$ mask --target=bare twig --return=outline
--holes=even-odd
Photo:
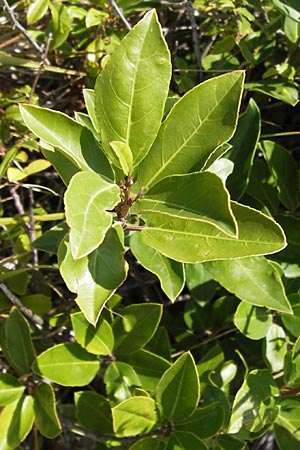
[[[0,288],[1,290],[10,302],[19,309],[22,314],[26,317],[33,323],[36,325],[41,326],[44,324],[43,319],[38,315],[34,313],[29,309],[25,307],[16,295],[12,292],[10,290],[4,283],[0,283]]]
[[[46,64],[48,60],[47,61],[47,57],[49,50],[50,43],[52,39],[52,33],[49,33],[48,36],[45,47],[42,54],[41,59],[40,65],[32,85],[31,91],[29,97],[28,103],[31,103],[37,84],[42,72],[42,71]]]
[[[115,1],[116,0],[110,0],[110,2],[113,7],[125,25],[128,30],[132,30],[130,29],[132,28],[130,24],[127,20],[123,13],[122,9],[119,7]]]
[[[20,24],[16,18],[12,8],[8,4],[7,0],[1,0],[3,5],[3,7],[7,12],[10,21],[13,27],[13,29],[16,28],[22,33],[27,40],[35,49],[38,53],[43,54],[44,50],[42,46],[39,46],[37,42],[33,39],[23,26]]]
[[[194,51],[198,70],[198,81],[201,82],[202,80],[202,66],[201,61],[200,44],[198,31],[197,22],[196,24],[194,9],[191,1],[187,1],[186,6],[190,20],[192,29],[192,35]]]

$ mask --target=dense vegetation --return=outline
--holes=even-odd
[[[300,337],[300,264],[299,113],[297,109],[300,65],[300,8],[297,0],[142,1],[2,0],[0,56],[1,230],[0,331],[0,449],[92,449],[169,450],[176,449],[223,450],[264,449],[296,450],[300,448]]]

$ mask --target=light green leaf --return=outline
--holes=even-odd
[[[176,420],[174,421],[185,419],[193,413],[197,407],[200,395],[200,385],[195,363],[191,354],[188,352],[180,356],[177,360],[163,375],[157,387],[157,402],[162,415],[170,420]]]
[[[269,328],[272,324],[272,315],[265,310],[267,309],[263,308],[257,307],[247,302],[242,301],[238,307],[234,316],[234,324],[244,335],[250,339],[256,340],[261,339],[266,336]]]
[[[280,410],[275,423],[285,428],[294,435],[294,437],[300,441],[300,402],[299,398],[293,397],[295,398],[283,398],[279,403]]]
[[[283,328],[277,324],[273,323],[270,327],[267,334],[265,338],[264,352],[264,356],[266,361],[270,367],[273,373],[276,372],[282,371],[284,366],[285,358],[288,348],[286,334]]]
[[[83,89],[83,95],[85,103],[86,108],[89,116],[94,128],[97,132],[98,133],[100,133],[96,116],[95,107],[95,97],[94,90],[92,89]]]
[[[130,238],[130,248],[133,254],[140,264],[159,278],[162,290],[164,291],[168,298],[174,301],[183,289],[185,281],[184,269],[183,264],[175,261],[164,256],[154,249],[144,244],[139,233],[134,233]]]
[[[33,399],[31,396],[22,396],[20,399],[16,400],[3,408],[2,412],[0,414],[0,420],[1,424],[0,431],[0,446],[1,450],[12,450],[18,447],[18,446],[26,437],[32,428],[34,420]]]
[[[66,156],[61,152],[54,148],[48,144],[40,142],[41,150],[45,158],[50,161],[53,166],[57,171],[65,185],[68,185],[72,177],[75,173],[79,171],[78,167]]]
[[[52,50],[57,48],[63,44],[66,40],[68,36],[71,29],[71,18],[67,8],[64,4],[59,1],[52,0],[49,4],[52,19],[49,25],[49,30],[53,35],[52,39],[50,43],[50,49]]]
[[[26,178],[31,175],[38,173],[46,169],[51,166],[51,162],[47,161],[43,159],[37,159],[27,165],[24,169],[25,170],[21,170],[15,167],[9,167],[7,171],[7,177],[10,182],[13,182],[22,180]]]
[[[93,379],[99,369],[100,365],[98,358],[84,350],[78,343],[65,343],[56,345],[48,349],[39,355],[35,361],[32,367],[35,373],[63,386],[83,386],[89,384]]]
[[[24,374],[29,373],[31,369],[30,368],[32,363],[35,358],[35,353],[31,339],[29,327],[27,320],[23,316],[15,307],[13,307],[4,325],[5,343],[9,358],[12,365],[19,373]]]
[[[285,428],[280,426],[275,423],[274,426],[274,431],[276,442],[277,443],[280,450],[299,450],[299,440],[294,437],[292,433],[291,433]]]
[[[122,309],[121,315],[116,318],[113,324],[113,331],[115,338],[115,344],[114,351],[117,355],[124,354],[130,354],[142,348],[152,337],[155,333],[160,321],[162,313],[162,305],[155,303],[146,303],[144,304],[136,304],[128,306]]]
[[[234,162],[234,169],[231,175],[227,178],[226,184],[233,198],[237,200],[242,196],[247,186],[249,179],[257,144],[259,139],[261,126],[260,125],[260,111],[254,100],[250,99],[248,106],[244,114],[239,119],[236,131],[230,142],[232,147],[226,155],[230,160]]]
[[[292,5],[296,5],[296,2],[288,1],[283,2],[280,0],[272,0],[273,3],[276,8],[284,15],[291,18],[292,19],[297,22],[300,22],[300,12],[299,3],[298,5],[298,9],[294,8],[296,7],[289,6],[289,3],[292,3]]]
[[[231,236],[237,237],[237,225],[230,206],[229,194],[225,187],[223,182],[218,176],[213,173],[207,172],[196,172],[191,174],[170,176],[161,181],[148,191],[147,194],[137,201],[132,210],[133,213],[141,214],[151,212],[161,216],[166,215],[171,218],[193,222],[208,223],[213,225],[218,229]]]
[[[215,174],[225,183],[230,174],[233,172],[234,168],[234,163],[228,159],[224,158],[220,158],[215,161],[208,167],[207,171]]]
[[[127,399],[133,396],[134,392],[137,387],[142,387],[139,378],[133,368],[129,364],[117,361],[110,364],[105,372],[104,378],[104,382],[106,386],[106,391],[111,403],[116,404],[122,402]]]
[[[272,174],[276,182],[276,186],[279,193],[279,198],[286,208],[293,211],[299,206],[300,199],[300,195],[298,177],[298,171],[296,163],[291,154],[291,153],[281,146],[271,141],[263,141],[259,144]]]
[[[236,433],[243,429],[253,432],[258,432],[263,429],[266,425],[271,425],[274,421],[278,413],[278,408],[276,405],[276,398],[279,394],[279,390],[270,373],[268,370],[253,370],[246,378],[236,395],[233,405],[232,413],[229,428],[229,433]]]
[[[207,450],[208,448],[205,443],[200,440],[196,435],[191,432],[185,431],[177,431],[177,429],[171,433],[166,446],[166,450]]]
[[[101,434],[113,434],[112,419],[112,415],[110,406],[108,400],[104,397],[94,392],[81,391],[79,392],[75,392],[74,398],[76,407],[76,415],[77,419],[82,426],[94,432]]]
[[[146,226],[141,232],[142,239],[145,243],[166,256],[178,261],[192,263],[214,260],[221,260],[273,253],[280,250],[285,247],[286,243],[284,235],[281,228],[270,218],[263,214],[249,207],[232,202],[231,207],[238,224],[238,239],[223,233],[210,223],[191,221],[166,215],[158,214],[153,213],[146,222]]]
[[[127,35],[113,53],[105,67],[97,79],[95,87],[95,94],[96,114],[104,148],[115,164],[120,167],[119,162],[109,146],[110,141],[122,141],[130,147],[133,155],[133,165],[137,166],[146,155],[156,136],[160,125],[168,92],[171,72],[170,56],[165,42],[162,36],[156,13],[152,9],[144,17]]]
[[[66,220],[71,229],[70,232],[70,243],[72,255],[74,259],[80,259],[89,254],[99,246],[103,242],[106,233],[113,221],[112,214],[106,211],[113,209],[120,200],[120,190],[118,186],[107,182],[102,178],[98,174],[84,171],[74,175],[65,194],[65,206]]]
[[[133,156],[130,148],[127,143],[119,141],[113,141],[109,143],[109,144],[119,162],[119,165],[123,171],[126,176],[130,174],[132,170],[133,164]]]
[[[71,315],[72,324],[75,335],[76,341],[84,348],[90,353],[98,355],[107,355],[111,354],[114,344],[114,338],[110,324],[104,319],[100,317],[95,327],[90,324],[85,318],[81,312],[79,312]]]
[[[224,420],[224,413],[223,409],[221,405],[217,403],[213,403],[205,407],[197,408],[193,414],[189,418],[178,424],[176,424],[176,430],[188,431],[194,434],[200,439],[206,439],[215,435],[222,428]]]
[[[262,257],[251,257],[232,260],[210,262],[205,264],[205,269],[208,270],[212,277],[230,292],[235,294],[239,298],[244,301],[256,306],[262,306],[279,311],[292,313],[292,309],[286,296],[282,281],[280,275],[270,261]]]
[[[201,169],[212,152],[218,147],[230,139],[235,129],[242,90],[244,73],[240,71],[235,71],[206,81],[185,94],[174,106],[160,128],[158,135],[148,155],[140,167],[139,178],[140,186],[148,189],[166,176],[196,171]]]
[[[105,304],[127,277],[128,265],[124,258],[124,246],[120,239],[123,239],[123,231],[120,225],[110,229],[106,235],[104,240],[100,247],[88,256],[75,261],[71,254],[69,243],[65,240],[61,243],[58,254],[60,271],[70,291],[77,294],[76,302],[88,321],[95,326]]]
[[[114,430],[117,436],[121,437],[132,436],[140,434],[144,434],[151,431],[158,419],[155,409],[155,403],[152,398],[139,396],[130,398],[112,408],[113,422]]]
[[[44,383],[37,386],[34,393],[34,404],[35,420],[37,428],[43,436],[52,439],[60,434],[61,430],[61,426],[57,415],[56,408],[56,404],[54,392],[53,387],[49,384]]]
[[[149,391],[154,392],[160,379],[165,371],[170,368],[170,362],[156,354],[144,349],[141,349],[129,355],[122,356],[124,360],[133,367],[134,371],[136,372],[141,383],[143,388]]]
[[[257,82],[250,82],[244,85],[246,90],[255,91],[261,92],[266,95],[277,99],[293,106],[294,106],[299,102],[298,87],[294,82],[286,81],[259,81]]]
[[[49,0],[34,0],[29,4],[27,12],[27,22],[29,25],[33,24],[41,19],[46,13],[48,8]]]
[[[296,44],[300,36],[300,22],[297,22],[290,18],[291,17],[286,16],[284,20],[284,31],[288,39],[294,44]]]
[[[13,376],[7,373],[0,373],[0,406],[4,406],[17,400],[24,393],[25,387]]]
[[[103,152],[96,142],[91,132],[80,124],[63,113],[31,105],[22,104],[19,109],[26,125],[34,134],[47,143],[54,147],[58,148],[78,169],[83,170],[93,171],[102,175],[110,179],[114,178],[112,170]]]

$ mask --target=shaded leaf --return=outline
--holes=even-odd
[[[259,81],[257,82],[250,82],[245,84],[245,89],[252,91],[258,91],[268,96],[270,96],[293,106],[294,106],[299,102],[298,87],[295,82],[285,81]]]
[[[134,392],[136,388],[141,387],[141,383],[138,376],[134,370],[130,365],[120,361],[116,361],[111,363],[108,367],[106,371],[104,376],[104,380],[106,387],[106,391],[108,396],[110,400],[114,404],[119,403],[133,396]]]
[[[93,326],[87,321],[82,313],[78,312],[71,315],[72,324],[76,339],[78,343],[90,353],[98,355],[107,355],[111,354],[114,344],[114,338],[110,324],[104,319],[100,317],[98,321],[96,326]]]
[[[242,333],[247,337],[254,340],[261,339],[266,336],[269,328],[272,324],[272,315],[266,311],[266,309],[258,307],[244,301],[242,301],[238,307],[234,316],[234,323],[241,333]]]
[[[183,431],[178,431],[176,430],[171,433],[166,446],[166,450],[207,450],[208,448],[205,443],[200,440],[196,435],[191,432]]]
[[[54,392],[52,386],[49,384],[44,383],[37,386],[34,393],[34,402],[35,422],[38,429],[42,435],[50,439],[52,439],[60,434],[61,430],[61,426],[57,415],[56,408],[56,402]]]
[[[270,327],[267,334],[265,338],[264,352],[264,356],[266,361],[273,372],[278,372],[284,369],[285,356],[287,352],[288,348],[286,334],[284,329],[280,326],[274,323]]]
[[[101,434],[113,434],[112,418],[112,414],[110,406],[108,400],[104,397],[94,392],[80,391],[75,393],[74,397],[76,408],[76,415],[77,419],[82,426],[94,432]]]
[[[184,421],[180,423],[176,424],[176,430],[188,431],[194,434],[200,439],[206,439],[215,435],[220,430],[223,425],[224,419],[224,411],[221,405],[217,403],[212,403],[211,405],[204,407],[197,408],[193,414],[189,418]]]

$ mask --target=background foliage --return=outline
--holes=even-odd
[[[182,2],[121,0],[117,2],[44,0],[8,2],[2,0],[0,57],[1,209],[1,307],[0,448],[49,448],[192,449],[300,448],[299,419],[300,346],[299,291],[299,122],[298,103],[300,59],[300,9],[297,1],[207,1]],[[226,243],[205,250],[207,230]],[[127,64],[137,53],[148,62],[134,69]],[[139,87],[127,100],[132,72]],[[129,128],[125,127],[128,103],[132,105],[133,119]],[[197,127],[209,110],[213,121]],[[128,193],[138,197],[127,212]],[[85,195],[98,199],[87,210]],[[181,158],[173,165],[169,161],[177,151]],[[197,128],[195,142],[185,137]],[[174,231],[182,236],[182,242],[171,238]],[[153,13],[144,14],[155,7],[161,26]],[[196,236],[195,240],[186,239],[187,231]],[[125,233],[121,223],[127,221]]]

